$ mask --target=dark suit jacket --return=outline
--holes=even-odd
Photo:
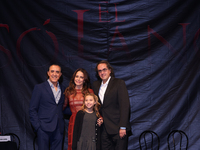
[[[130,129],[129,115],[130,105],[129,98],[127,89],[124,81],[123,80],[112,77],[111,78],[106,89],[104,97],[103,104],[101,102],[99,98],[99,102],[101,103],[100,113],[102,116],[104,121],[104,125],[108,134],[118,134],[119,132],[120,127],[126,127],[128,132]],[[99,89],[102,81],[95,81],[93,84],[93,89],[95,94],[98,95]]]
[[[50,132],[54,131],[58,123],[58,127],[60,128],[61,133],[65,132],[64,131],[64,127],[63,112],[62,110],[64,101],[64,93],[63,95],[64,89],[60,83],[61,92],[61,96],[58,104],[56,104],[54,96],[51,88],[47,80],[46,82],[44,82],[35,86],[32,95],[32,99],[31,97],[29,112],[30,116],[30,120],[36,132],[38,128],[40,128],[44,131],[46,131]]]

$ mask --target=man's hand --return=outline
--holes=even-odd
[[[103,125],[103,118],[101,117],[97,120],[97,123],[100,127],[102,123]]]
[[[126,136],[126,129],[120,129],[119,131],[119,135],[121,139]]]

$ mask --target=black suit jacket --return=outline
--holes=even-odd
[[[131,130],[130,129],[129,115],[130,109],[130,105],[128,93],[125,83],[123,80],[112,77],[111,78],[108,84],[104,97],[103,104],[101,102],[99,98],[99,102],[101,103],[100,113],[102,116],[104,121],[104,125],[108,134],[118,134],[119,132],[120,127],[126,127],[127,131]],[[99,81],[95,81],[93,84],[93,89],[95,94],[98,95],[100,86],[102,81],[101,80]]]

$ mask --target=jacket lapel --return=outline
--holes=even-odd
[[[103,105],[106,101],[106,99],[107,95],[111,92],[109,92],[113,87],[113,85],[114,81],[113,83],[114,77],[111,77],[110,81],[109,82],[106,90],[104,96]]]
[[[55,103],[55,99],[51,88],[47,80],[45,83],[45,87],[50,96],[54,101]]]

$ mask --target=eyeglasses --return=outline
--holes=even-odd
[[[109,69],[105,68],[102,70],[98,70],[98,73],[105,72]]]

